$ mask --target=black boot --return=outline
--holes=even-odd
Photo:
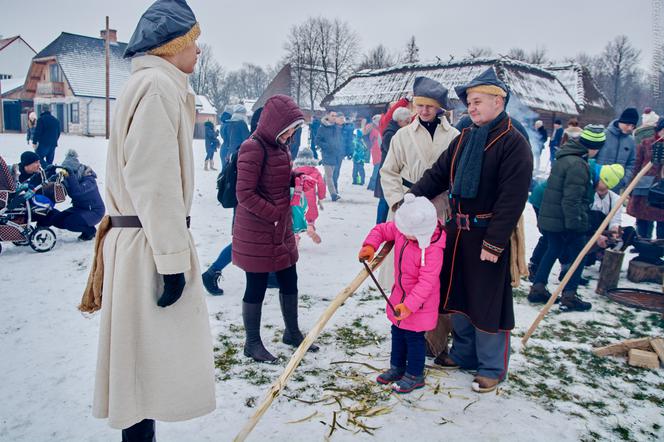
[[[282,342],[293,347],[298,347],[304,339],[304,337],[299,328],[298,321],[298,294],[286,295],[280,292],[279,296],[280,304],[285,326]],[[312,343],[308,350],[310,352],[319,352],[319,347]]]
[[[563,291],[563,292],[560,304],[560,310],[568,312],[571,311],[587,311],[591,309],[592,305],[591,303],[583,301],[576,292],[575,290]]]
[[[528,301],[535,304],[546,303],[551,298],[551,294],[546,288],[545,283],[536,283],[531,286],[530,292],[527,297]]]
[[[202,278],[203,284],[208,293],[214,296],[219,296],[224,294],[224,291],[218,285],[218,280],[221,275],[221,271],[212,271],[208,270],[202,274]]]
[[[259,362],[274,362],[277,358],[264,348],[260,334],[260,330],[262,307],[262,303],[254,304],[243,302],[242,313],[246,336],[244,348],[244,355],[253,359]]]
[[[122,430],[122,442],[156,442],[155,431],[155,421],[151,419],[145,419],[130,427]]]

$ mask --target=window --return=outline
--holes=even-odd
[[[58,64],[54,62],[54,64],[49,65],[49,71],[50,81],[53,82],[61,82],[62,80],[62,76],[61,71]]]
[[[73,124],[78,124],[80,123],[79,112],[79,104],[80,103],[76,102],[70,104],[70,122]]]

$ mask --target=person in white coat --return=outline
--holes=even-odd
[[[448,90],[438,82],[426,77],[417,77],[414,82],[413,91],[413,103],[417,117],[409,124],[398,130],[391,140],[388,153],[380,172],[381,184],[386,201],[391,209],[388,215],[388,221],[393,219],[396,207],[410,187],[422,177],[425,171],[435,163],[459,132],[452,126],[442,112],[449,107],[447,99]],[[441,330],[437,330],[426,337],[432,353],[439,354],[448,341],[441,336],[447,334],[451,328],[446,317],[441,319]],[[394,283],[394,256],[391,252],[381,266],[379,281],[384,288],[390,289]],[[440,219],[445,220],[449,210],[446,192],[432,201],[437,209]],[[433,339],[433,335],[442,337]]]
[[[143,15],[125,52],[125,57],[132,57],[132,72],[117,102],[107,154],[106,199],[110,225],[101,245],[104,269],[99,343],[93,410],[94,417],[107,418],[111,428],[122,429],[122,442],[155,441],[155,420],[182,421],[209,413],[216,408],[213,351],[209,321],[195,245],[188,228],[194,188],[194,163],[192,147],[195,115],[195,97],[188,83],[188,74],[192,73],[200,51],[196,44],[200,31],[196,18],[184,0],[158,0]]]

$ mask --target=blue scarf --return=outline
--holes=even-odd
[[[452,193],[453,197],[468,199],[473,199],[477,197],[481,176],[484,150],[490,132],[508,116],[504,111],[491,122],[481,127],[473,125],[462,147],[463,149],[457,168],[457,172],[454,178]]]

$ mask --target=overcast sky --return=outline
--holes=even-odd
[[[280,1],[276,0],[189,0],[190,4],[202,26],[201,41],[211,44],[217,60],[227,69],[237,69],[244,61],[262,65],[274,65],[284,54],[283,45],[290,27],[312,16],[338,17],[347,22],[359,34],[364,51],[381,43],[394,51],[401,51],[411,35],[415,35],[422,60],[448,59],[450,54],[461,57],[473,46],[488,46],[498,53],[505,53],[511,46],[530,50],[543,45],[551,58],[560,59],[582,52],[598,54],[608,41],[620,34],[628,35],[633,44],[642,51],[642,66],[649,66],[653,50],[651,0],[552,0],[512,0],[508,1],[482,0],[449,1],[336,0],[327,1],[299,0]],[[104,15],[110,15],[111,27],[117,29],[119,41],[128,41],[140,15],[152,2],[148,0],[36,0],[30,1],[0,0],[0,34],[6,37],[19,34],[38,52],[63,31],[96,37],[104,24]]]

